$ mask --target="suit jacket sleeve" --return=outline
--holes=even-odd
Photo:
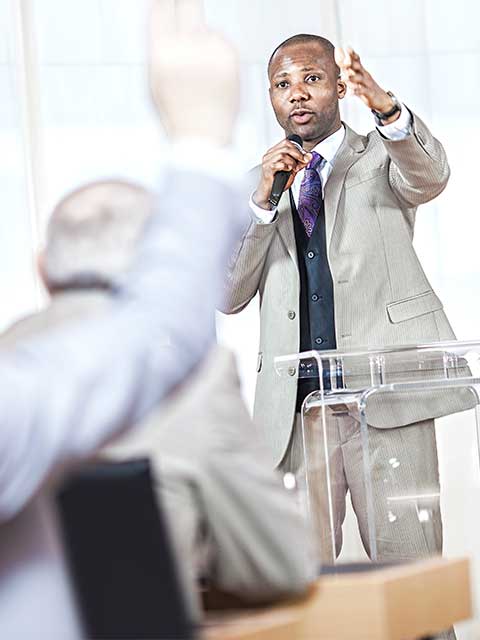
[[[244,309],[255,296],[259,288],[269,247],[276,228],[276,221],[269,224],[259,224],[252,221],[233,255],[230,260],[227,274],[224,299],[220,310],[228,314],[236,313]]]
[[[255,296],[259,288],[269,247],[276,229],[276,219],[268,224],[261,224],[251,220],[251,213],[246,202],[245,211],[250,221],[247,228],[230,259],[227,273],[224,298],[220,310],[228,314],[237,313],[244,309]],[[257,167],[248,174],[248,183],[250,194],[255,189],[260,169]]]
[[[441,143],[437,140],[419,117],[412,113],[412,133],[403,140],[391,141],[381,136],[382,141],[391,160],[389,172],[389,178],[391,187],[401,202],[409,207],[415,207],[431,200],[443,191],[449,179],[450,171],[445,151]]]

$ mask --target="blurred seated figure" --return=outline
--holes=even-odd
[[[109,447],[105,454],[111,459],[124,460],[134,457],[149,456],[154,469],[156,489],[170,528],[173,545],[194,612],[198,609],[195,593],[195,584],[199,578],[205,578],[210,586],[228,595],[234,595],[245,605],[267,602],[303,591],[308,580],[307,569],[313,571],[314,567],[308,567],[306,531],[297,507],[294,494],[284,488],[280,473],[269,469],[260,434],[249,415],[241,395],[240,384],[233,354],[224,348],[216,346],[197,370],[186,379],[162,410],[152,415],[143,428]]]
[[[169,151],[171,158],[155,203],[160,214],[149,217],[134,261],[109,290],[107,282],[92,282],[90,273],[82,273],[78,293],[93,285],[91,310],[79,303],[85,313],[75,313],[62,302],[58,317],[42,328],[32,321],[11,333],[0,353],[0,624],[2,638],[42,638],[66,640],[83,636],[70,592],[50,502],[51,486],[66,469],[93,455],[99,448],[128,428],[134,428],[208,351],[214,335],[213,312],[222,288],[227,259],[240,235],[242,212],[239,195],[233,185],[235,161],[227,149],[238,108],[238,64],[234,50],[221,37],[205,28],[200,16],[200,1],[180,0],[174,16],[169,1],[156,0],[151,23],[150,77],[154,102],[172,143],[177,144],[189,140],[203,150],[222,158],[220,170],[212,166],[195,167],[186,154]],[[131,240],[120,232],[111,242],[128,246]],[[113,195],[109,185],[96,185],[94,192]],[[57,295],[61,296],[67,282],[56,282]],[[103,305],[96,294],[108,291],[109,298]],[[80,222],[77,209],[70,220],[74,227]],[[79,192],[88,200],[93,192],[83,189]],[[125,199],[136,190],[125,186]],[[74,207],[71,197],[62,204]],[[163,349],[167,335],[170,348]]]
[[[161,506],[165,509],[182,578],[193,612],[199,616],[195,589],[197,577],[204,577],[221,590],[241,597],[246,603],[263,602],[302,591],[306,584],[306,535],[293,495],[284,488],[281,476],[269,468],[260,435],[249,416],[243,400],[233,354],[216,346],[193,373],[178,384],[166,405],[149,416],[145,424],[106,449],[103,455],[118,460],[143,457],[151,457]],[[48,226],[46,247],[39,261],[40,271],[51,296],[50,304],[42,311],[20,320],[0,338],[0,348],[102,312],[109,306],[117,282],[133,257],[138,239],[153,211],[154,198],[139,185],[120,181],[107,181],[82,187],[65,198],[54,210]],[[172,348],[166,335],[164,353],[170,353]]]

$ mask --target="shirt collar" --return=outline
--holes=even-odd
[[[318,153],[329,163],[333,163],[332,162],[342,143],[345,137],[346,132],[343,123],[340,128],[332,134],[325,139],[320,142],[314,149]]]

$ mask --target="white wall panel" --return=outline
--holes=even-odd
[[[37,35],[39,60],[40,64],[59,64],[63,65],[85,63],[93,64],[101,61],[101,29],[99,0],[82,0],[78,2],[70,0],[32,0],[32,5],[35,16]]]
[[[429,90],[431,95],[432,113],[431,125],[447,150],[452,173],[448,187],[441,197],[438,216],[434,224],[439,238],[438,256],[439,270],[444,304],[459,338],[477,338],[480,334],[480,264],[478,258],[478,238],[480,234],[480,222],[476,195],[478,179],[477,156],[480,145],[480,87],[474,78],[480,78],[480,46],[475,53],[458,52],[464,35],[457,33],[455,39],[448,44],[444,41],[444,47],[449,46],[451,52],[435,53],[430,54]],[[448,22],[449,14],[445,14],[445,20],[436,22]]]
[[[0,0],[0,64],[10,63],[12,59],[11,50],[9,47],[9,33],[11,33],[12,23],[11,25],[10,14],[8,8],[8,4],[10,0]]]
[[[344,44],[349,44],[360,51],[365,55],[376,55],[397,56],[403,53],[410,55],[425,52],[424,6],[422,0],[403,0],[399,2],[387,2],[383,0],[337,0],[339,10],[341,30],[341,37]]]
[[[0,191],[1,195],[0,214],[0,292],[1,296],[0,313],[0,330],[5,327],[19,316],[36,308],[36,287],[33,275],[33,240],[28,198],[24,149],[24,139],[21,126],[21,109],[18,77],[15,66],[14,43],[15,24],[10,0],[0,0],[0,147],[3,151],[0,155]]]
[[[480,85],[479,81],[480,75],[480,46],[476,52],[460,53],[453,51],[449,53],[435,54],[430,55],[429,90],[432,102],[435,106],[434,115],[438,121],[444,119],[445,124],[449,122],[453,125],[464,124],[474,124],[478,121],[480,114]]]
[[[75,124],[86,128],[92,126],[142,125],[152,120],[153,116],[150,107],[145,79],[145,71],[143,67],[118,65],[113,66],[97,65],[92,66],[76,65],[71,67],[48,65],[41,70],[44,125],[50,126],[68,126]]]
[[[15,129],[18,125],[18,104],[16,99],[14,79],[13,71],[11,66],[6,64],[0,64],[0,93],[1,97],[0,104],[0,129],[11,131]]]
[[[209,24],[220,29],[233,40],[239,49],[243,61],[259,62],[265,65],[271,53],[277,45],[285,39],[297,33],[319,33],[330,38],[335,38],[336,21],[334,0],[305,0],[302,4],[302,10],[298,11],[298,4],[285,0],[221,0],[205,0],[206,13]]]
[[[425,8],[425,29],[428,47],[429,51],[450,53],[462,51],[474,53],[480,51],[480,3],[476,0],[460,0],[456,2],[449,0],[424,0]]]
[[[259,3],[262,8],[262,24],[264,33],[258,32],[259,41],[264,41],[268,48],[265,52],[264,60],[268,60],[268,57],[277,45],[288,37],[300,33],[315,33],[334,40],[336,36],[335,3],[331,0],[319,2],[318,0],[307,0],[301,4],[301,10],[296,2],[272,0],[264,0]]]
[[[107,64],[112,63],[137,64],[145,62],[147,49],[145,38],[147,27],[148,8],[151,0],[100,0],[100,20],[102,63]]]

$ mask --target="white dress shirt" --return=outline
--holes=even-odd
[[[318,144],[313,150],[320,154],[324,159],[320,164],[318,170],[321,178],[323,190],[334,165],[335,157],[345,137],[345,129],[343,124],[339,129]],[[385,137],[391,140],[400,140],[408,136],[411,132],[411,126],[412,122],[411,115],[406,107],[402,105],[400,115],[397,120],[392,123],[382,126],[377,127],[380,133]],[[260,207],[253,201],[253,193],[250,198],[250,206],[252,219],[259,224],[268,224],[274,222],[276,218],[277,209],[267,210]],[[298,206],[298,199],[301,185],[305,172],[303,168],[302,170],[298,172],[292,185],[291,190],[295,202]]]
[[[214,336],[214,309],[223,286],[223,278],[228,258],[240,236],[243,214],[238,204],[239,197],[229,185],[197,173],[170,171],[165,177],[158,199],[159,214],[153,216],[143,237],[135,265],[118,286],[111,309],[102,315],[44,335],[0,355],[0,636],[6,639],[67,640],[83,636],[71,595],[49,501],[48,480],[65,465],[89,455],[114,435],[139,422],[206,352]],[[164,350],[166,338],[173,349]]]

